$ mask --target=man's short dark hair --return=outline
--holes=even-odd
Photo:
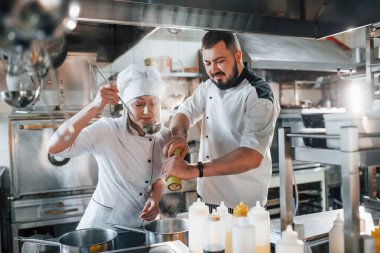
[[[216,45],[218,42],[222,41],[225,43],[226,47],[230,52],[235,53],[237,49],[240,49],[240,46],[235,35],[234,34],[230,32],[220,31],[209,31],[203,36],[202,41],[202,45],[201,49],[209,49]]]

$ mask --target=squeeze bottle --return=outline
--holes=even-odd
[[[206,204],[199,199],[198,197],[197,201],[192,204],[189,208],[188,214],[189,222],[189,252],[192,253],[202,253],[203,251],[203,228],[204,222],[207,218],[209,213],[209,208],[205,205]]]
[[[303,241],[298,239],[298,233],[294,231],[293,230],[291,226],[292,225],[288,225],[285,231],[282,232],[282,238],[277,241],[276,246],[276,253],[304,253],[304,245]]]
[[[255,239],[256,245],[256,253],[270,253],[270,216],[268,211],[266,211],[264,207],[260,206],[260,201],[256,201],[256,206],[252,207],[248,213],[248,215],[249,223],[254,226],[255,230],[255,235],[256,235]]]
[[[228,214],[228,209],[225,205],[223,201],[222,201],[219,207],[217,207],[217,212],[220,216],[222,221],[223,221],[225,229],[225,253],[232,253],[232,216],[229,212]]]
[[[376,253],[380,253],[380,219],[379,221],[379,225],[375,227],[375,228],[371,233],[371,235],[375,240],[376,249]]]
[[[219,214],[214,210],[213,210],[212,214],[210,214],[204,223],[204,231],[203,252],[206,253],[224,253],[225,251],[225,232],[224,225],[221,219]]]
[[[233,244],[233,252],[240,253],[240,252],[249,253],[255,253],[255,229],[253,225],[251,225],[246,217],[239,217],[236,225],[233,226],[233,230],[232,234],[233,240],[232,246]]]
[[[337,215],[336,221],[335,219],[333,226],[329,232],[329,253],[344,253],[344,223],[340,216],[339,212]]]

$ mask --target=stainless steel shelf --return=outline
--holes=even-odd
[[[306,161],[317,162],[335,165],[342,165],[342,159],[344,154],[341,150],[329,149],[314,148],[306,147],[294,147],[294,156],[295,160]],[[356,152],[359,157],[359,167],[366,167],[378,165],[380,164],[380,157],[379,153],[380,153],[379,149],[371,149],[367,150],[360,150]]]

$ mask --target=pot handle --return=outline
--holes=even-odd
[[[131,227],[123,225],[113,225],[114,228],[130,231],[141,233],[145,234],[145,230],[142,228],[135,227]]]
[[[24,242],[28,242],[37,243],[50,246],[58,246],[59,248],[60,244],[58,241],[54,241],[39,239],[30,238],[22,237],[14,237],[15,240],[18,240]]]

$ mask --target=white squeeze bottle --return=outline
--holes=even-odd
[[[237,224],[233,226],[232,234],[233,242],[232,244],[234,253],[255,253],[255,230],[254,226],[250,224],[247,218],[248,217],[239,217],[237,220]]]
[[[276,244],[276,248],[275,252],[278,253],[304,253],[304,245],[303,241],[298,239],[298,233],[294,231],[293,230],[291,226],[292,225],[288,225],[285,231],[282,232],[282,238],[278,240]]]
[[[223,200],[218,208],[217,206],[217,212],[220,216],[220,217],[224,224],[225,228],[225,253],[232,253],[232,216],[229,212],[228,214],[228,208],[225,206]]]
[[[206,204],[199,199],[198,197],[197,201],[192,204],[189,208],[188,214],[189,224],[189,252],[192,253],[202,253],[203,251],[203,241],[204,235],[203,237],[204,228],[203,228],[205,220],[206,220],[209,214],[209,208],[205,205]]]
[[[248,217],[250,224],[254,226],[255,230],[256,240],[255,238],[256,246],[256,253],[270,253],[270,216],[268,211],[266,211],[264,207],[260,206],[260,201],[256,201],[256,206],[252,207],[248,213]]]
[[[329,232],[329,253],[344,253],[344,223],[340,216],[339,212],[337,215],[336,221],[335,219],[333,226]]]
[[[221,219],[219,214],[214,209],[213,211],[204,222],[203,249],[203,253],[225,253],[225,227],[223,222]]]

